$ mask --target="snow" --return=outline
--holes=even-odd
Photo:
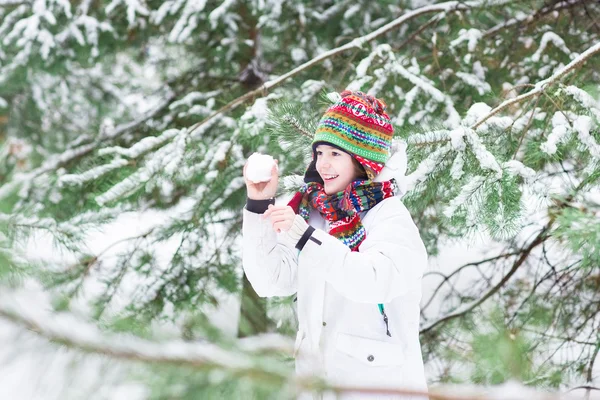
[[[327,83],[322,80],[313,80],[309,79],[304,82],[301,87],[302,95],[301,93],[300,101],[304,103],[310,101],[326,87]]]
[[[395,123],[400,126],[403,126],[407,115],[411,114],[411,109],[414,102],[416,98],[420,91],[419,86],[415,86],[407,92],[404,98],[404,103],[397,116]]]
[[[460,30],[457,38],[450,42],[450,47],[452,48],[457,46],[463,43],[463,42],[467,42],[467,47],[469,52],[473,53],[476,49],[477,44],[482,37],[482,32],[477,29],[471,28],[469,29],[462,29]]]
[[[61,182],[69,182],[73,184],[84,182],[89,179],[93,179],[110,170],[112,165],[119,165],[127,162],[127,153],[132,157],[144,156],[149,152],[158,147],[164,146],[169,151],[162,153],[162,161],[158,164],[168,174],[174,174],[180,172],[187,171],[192,174],[196,171],[206,172],[206,168],[208,164],[194,165],[191,169],[181,163],[184,153],[186,142],[186,138],[192,141],[195,141],[194,145],[199,145],[203,141],[213,148],[218,150],[208,154],[215,155],[216,160],[220,159],[224,156],[224,152],[227,148],[231,148],[230,144],[226,145],[222,148],[218,147],[218,142],[211,142],[213,136],[204,135],[209,127],[218,122],[221,128],[230,125],[236,133],[238,132],[235,121],[228,117],[217,117],[199,126],[190,136],[180,133],[161,144],[154,144],[147,142],[142,146],[138,147],[139,153],[133,150],[137,144],[129,148],[113,148],[113,152],[106,150],[115,157],[112,161],[107,164],[79,174],[62,175]],[[177,26],[179,30],[175,36],[177,40],[183,40],[190,37],[198,26],[198,23],[207,12],[205,11],[201,13],[205,6],[206,1],[196,0],[178,0],[165,2],[160,8],[162,13],[160,16],[153,16],[159,23],[170,15],[175,16],[179,10],[185,6],[186,8],[190,7],[190,12],[181,14],[181,25]],[[421,87],[413,84],[412,90],[409,91],[404,98],[404,107],[400,111],[397,119],[403,124],[405,118],[409,116],[413,118],[413,121],[419,121],[423,116],[427,116],[434,107],[438,106],[439,99],[432,95]],[[450,134],[451,142],[445,149],[446,153],[442,153],[438,154],[438,163],[449,151],[458,150],[463,150],[467,147],[465,141],[472,132],[467,132],[461,127],[450,124],[451,130],[443,130],[430,132],[420,135],[415,135],[410,138],[411,143],[426,143],[436,141],[448,141]],[[597,149],[597,144],[594,138],[591,134],[590,126],[592,127],[589,117],[583,116],[578,116],[574,119],[572,132],[577,134],[580,141],[588,148],[592,150]],[[91,33],[87,32],[85,39],[75,23],[71,26],[68,35],[61,36],[60,39],[64,38],[73,37],[80,43],[84,39],[90,42],[97,43],[97,31],[98,21],[89,17],[90,26],[96,26],[93,31],[96,36],[95,41]],[[527,179],[532,179],[532,171],[517,161],[514,160],[501,164],[500,168],[507,173],[522,176]],[[475,104],[462,122],[462,125],[469,126],[475,124],[478,120],[487,116],[491,111],[490,107],[485,108],[482,102],[475,108]],[[431,171],[437,166],[436,162],[429,159],[427,163],[420,164],[412,177],[413,183],[427,179],[427,171]],[[464,163],[463,154],[459,152],[454,158],[451,170],[452,177],[455,179],[463,179],[465,172],[463,171]],[[473,62],[473,69],[472,74],[465,73],[461,79],[478,79],[484,82],[485,78],[485,72],[477,60],[475,55],[469,59]],[[192,103],[203,100],[198,98],[194,99],[191,95],[185,102],[179,102],[173,107],[189,107],[191,112],[193,107],[199,106],[193,109],[194,112],[199,112],[204,113],[212,109],[212,105],[200,109],[201,105]],[[512,120],[508,117],[501,117],[493,116],[478,128],[478,133],[490,126],[510,126],[506,123]],[[410,61],[410,66],[405,66],[407,71],[427,83],[431,83],[424,77],[419,76],[420,72],[419,67],[414,57]],[[442,5],[432,5],[428,0],[426,6],[438,10],[457,8],[464,6],[456,2],[451,2],[454,4],[445,3]],[[259,112],[255,115],[248,115],[247,121],[248,125],[256,124],[257,127],[261,122],[264,115],[260,112],[265,110],[258,107]],[[272,8],[273,13],[281,12],[281,2],[271,2],[265,1],[261,3],[265,9]],[[243,184],[239,178],[233,180],[229,184],[228,190],[241,187]],[[365,78],[368,78],[366,74],[371,65],[369,60],[369,64],[359,65],[358,72],[363,74]],[[472,35],[472,37],[465,40],[469,49],[476,50],[478,45],[482,42],[475,42],[471,47],[471,40],[478,35]],[[211,169],[205,176],[208,182],[215,178],[218,175],[216,169]],[[29,178],[33,178],[37,174],[21,174],[19,177],[21,183],[28,182]],[[357,7],[350,4],[338,11],[341,13],[351,14],[350,10]],[[235,29],[231,26],[227,26],[227,13],[223,14],[223,18],[217,18],[219,23],[224,22],[227,29]],[[304,8],[300,4],[299,9],[301,24],[306,23],[304,13]],[[380,69],[373,74],[382,80],[385,79],[385,70]],[[303,96],[312,96],[315,92],[311,84],[310,90],[305,91],[303,87]],[[487,149],[483,148],[483,157],[492,167],[497,164],[486,158],[489,154],[484,153]],[[197,196],[199,199],[206,189],[203,185],[197,188]],[[454,108],[452,104],[444,103],[450,116]],[[23,51],[21,60],[27,61],[28,57],[27,52]],[[424,103],[427,102],[425,106],[414,104],[415,99],[420,100]],[[125,6],[119,6],[116,10],[115,14],[121,10],[125,13]],[[127,222],[120,221],[120,230],[127,226]],[[260,15],[259,20],[268,21],[267,15]],[[424,76],[432,72],[424,65]],[[417,98],[420,92],[426,95],[426,99]],[[356,43],[363,43],[366,49],[367,44],[365,40],[360,40]],[[43,23],[50,21],[44,17],[40,17]],[[64,6],[70,3],[65,0],[60,0]],[[130,20],[140,21],[140,17],[136,16]],[[410,11],[406,14],[414,14],[421,11]],[[172,25],[171,21],[166,21],[165,26]],[[235,44],[233,40],[226,45],[232,46]],[[515,80],[522,79],[526,79],[526,77],[515,77]],[[9,69],[2,69],[1,73],[3,74]],[[318,86],[317,82],[323,81],[314,81],[314,87]],[[57,34],[56,42],[61,44]],[[33,54],[37,54],[35,45],[34,47]],[[444,149],[445,144],[441,144],[440,149]],[[359,82],[368,83],[368,79]],[[207,162],[213,159],[207,156]],[[214,167],[214,163],[211,161],[210,167]],[[86,10],[89,8],[89,0],[87,3]],[[405,11],[397,9],[397,13]],[[277,4],[279,4],[279,11],[277,11]],[[48,48],[50,52],[56,51]],[[421,171],[421,177],[417,172]],[[435,100],[431,101],[428,96]],[[511,95],[515,93],[513,89]],[[73,111],[77,114],[77,109]],[[540,115],[536,113],[536,118]],[[235,144],[235,139],[231,141]],[[32,184],[37,184],[32,180]],[[0,37],[6,37],[0,34]],[[75,12],[76,16],[79,11]],[[127,4],[122,2],[119,4]],[[594,112],[593,108],[590,112]]]
[[[324,11],[320,12],[312,11],[312,17],[320,21],[326,21],[331,18],[334,18],[336,14],[347,8],[347,5],[352,2],[348,0],[340,0],[342,1],[335,2],[332,6],[328,8]]]
[[[219,19],[222,19],[226,14],[227,10],[235,4],[236,0],[225,0],[216,8],[210,12],[209,17],[210,24],[212,29],[214,29],[217,27]],[[238,28],[230,25],[231,26],[235,32]]]
[[[274,164],[278,171],[277,165],[274,160],[272,156],[258,153],[254,152],[248,159],[248,162],[246,168],[246,175],[247,179],[255,183],[266,182],[270,182],[272,175],[272,168]]]
[[[506,170],[509,174],[516,175],[523,177],[526,181],[530,181],[534,179],[537,173],[532,169],[526,166],[519,161],[515,160],[511,160],[502,164],[502,168]]]
[[[136,18],[137,14],[145,16],[148,16],[150,13],[149,9],[144,6],[139,0],[112,0],[105,8],[106,14],[111,14],[116,8],[122,4],[124,4],[126,8],[127,21],[128,21],[130,27],[135,26]]]
[[[290,50],[291,57],[294,63],[298,64],[308,59],[308,57],[305,50],[297,47]]]
[[[59,179],[59,183],[61,186],[66,185],[80,185],[100,178],[106,174],[113,171],[123,167],[127,165],[128,161],[120,158],[116,158],[109,163],[91,169],[81,174],[70,174],[62,175]]]
[[[488,115],[491,111],[491,107],[481,101],[473,104],[468,111],[462,122],[463,125],[467,126],[471,126],[475,125],[477,121]],[[492,127],[503,129],[505,129],[514,124],[512,118],[508,116],[493,116],[486,120],[486,122],[480,125],[477,129],[479,131],[485,131]]]
[[[423,77],[419,77],[415,75],[410,72],[397,62],[394,66],[394,70],[400,75],[406,79],[426,93],[438,102],[443,103],[446,101],[446,97],[443,93],[433,86],[433,85],[427,78]]]
[[[136,337],[126,334],[117,334],[100,331],[97,326],[78,319],[73,314],[49,312],[47,308],[48,299],[42,299],[39,292],[21,289],[13,291],[4,289],[0,297],[0,315],[28,327],[34,327],[46,338],[68,343],[77,348],[111,355],[116,358],[175,363],[191,366],[212,365],[240,371],[253,369],[256,361],[242,353],[221,348],[211,343],[197,343],[175,340],[157,342]],[[263,350],[272,348],[274,334],[255,339],[245,342],[245,347],[251,351]],[[275,343],[277,349],[291,349],[290,339],[278,338]]]
[[[411,73],[400,64],[400,59],[389,66],[390,69],[411,82],[421,90],[430,96],[438,102],[444,104],[448,117],[444,122],[447,127],[452,128],[456,127],[460,122],[460,117],[454,106],[454,105],[451,99],[436,88],[429,81],[427,78],[421,76],[417,76]]]
[[[475,61],[473,64],[473,73],[480,81],[484,81],[485,83],[485,72],[487,69],[483,67],[480,61]]]
[[[182,107],[191,108],[195,102],[203,101],[213,99],[220,94],[221,94],[222,90],[212,90],[214,91],[204,92],[193,91],[188,93],[180,99],[171,103],[168,109],[173,110]]]
[[[157,25],[161,24],[164,18],[169,14],[175,14],[185,1],[185,6],[179,18],[175,24],[168,37],[169,42],[176,42],[180,43],[186,40],[197,26],[198,22],[198,14],[203,11],[206,5],[206,0],[178,0],[174,1],[167,1],[151,16],[151,20]]]
[[[370,67],[372,61],[376,54],[377,53],[373,52],[371,54],[360,61],[356,67],[355,71],[356,77],[357,79],[365,76],[369,67]]]
[[[498,162],[492,153],[487,150],[480,137],[472,130],[468,129],[465,134],[465,138],[470,143],[471,149],[474,153],[480,164],[483,169],[487,169],[495,172],[498,179],[502,176],[502,170]]]
[[[441,146],[430,154],[427,158],[420,162],[416,169],[410,174],[407,177],[406,182],[407,186],[407,190],[411,190],[420,182],[424,181],[433,170],[438,167],[441,160],[451,149],[450,143],[445,145]]]
[[[600,120],[600,102],[595,99],[585,91],[573,85],[570,85],[562,89],[571,96],[594,115],[599,122]]]
[[[571,51],[567,48],[563,39],[553,32],[546,32],[542,37],[539,48],[537,50],[531,57],[532,62],[539,62],[541,55],[545,50],[547,46],[551,41],[555,46],[566,54],[571,56]]]
[[[448,205],[445,209],[443,213],[447,218],[451,218],[459,207],[467,205],[468,201],[474,194],[477,190],[481,189],[481,187],[485,181],[485,178],[481,176],[475,176],[468,181],[461,189],[459,194],[455,198],[450,201]]]
[[[450,173],[452,178],[455,180],[460,180],[464,173],[463,169],[464,163],[464,158],[463,153],[459,152],[456,156],[454,161],[453,162]]]
[[[140,157],[142,155],[158,148],[174,138],[180,133],[180,129],[170,129],[157,136],[151,136],[145,137],[128,149],[116,146],[103,148],[98,151],[99,155],[108,155],[115,154],[132,159]]]
[[[449,134],[450,139],[453,149],[459,151],[464,151],[466,148],[466,143],[464,142],[464,138],[467,133],[467,131],[464,127],[460,127],[451,131]]]
[[[183,129],[177,136],[174,140],[170,153],[164,164],[164,172],[169,176],[175,175],[183,163],[188,142],[188,138],[187,131]]]
[[[589,116],[582,115],[577,117],[573,124],[573,130],[578,133],[578,137],[582,143],[596,160],[600,160],[600,146],[593,137],[590,133],[593,127],[597,127]]]
[[[486,82],[481,79],[475,75],[459,71],[455,75],[460,78],[464,83],[477,89],[479,95],[483,95],[491,90],[491,86]]]
[[[547,141],[541,145],[541,150],[550,155],[556,154],[557,149],[557,145],[567,140],[571,132],[571,127],[569,122],[563,112],[558,111],[553,115],[552,120],[552,125],[553,127],[551,132],[548,136]]]
[[[113,186],[101,195],[97,196],[95,200],[98,205],[103,206],[108,203],[131,194],[151,179],[154,174],[158,173],[161,169],[163,160],[163,156],[165,152],[163,148],[141,167],[136,171],[123,180]]]
[[[361,5],[359,4],[356,4],[349,6],[345,12],[344,11],[343,19],[348,19],[350,18],[358,12],[360,11],[361,7]]]

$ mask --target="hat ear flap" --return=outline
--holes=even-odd
[[[304,182],[307,183],[315,182],[321,184],[323,186],[324,182],[319,174],[316,169],[316,161],[317,160],[313,159],[306,170],[304,176]]]

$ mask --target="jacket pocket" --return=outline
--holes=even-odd
[[[404,362],[404,354],[402,344],[388,342],[360,337],[344,333],[338,333],[335,346],[337,350],[357,360],[366,365],[375,367],[392,366],[401,366]]]

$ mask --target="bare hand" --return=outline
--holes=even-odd
[[[244,180],[246,185],[248,198],[255,200],[264,200],[269,199],[275,197],[278,185],[278,174],[276,165],[278,165],[278,160],[275,160],[275,164],[272,168],[271,173],[271,181],[265,182],[255,183],[247,179],[246,174],[247,161],[244,166],[243,171]]]
[[[270,217],[272,226],[274,231],[278,233],[288,231],[292,226],[296,215],[292,207],[288,206],[279,206],[269,205],[267,211],[263,214],[262,218],[264,219]]]

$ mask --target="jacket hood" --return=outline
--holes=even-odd
[[[373,181],[380,182],[395,178],[398,188],[397,196],[403,197],[407,190],[407,181],[406,177],[407,163],[407,156],[406,152],[407,146],[404,141],[394,141],[392,144],[391,155],[381,172],[377,175]]]

